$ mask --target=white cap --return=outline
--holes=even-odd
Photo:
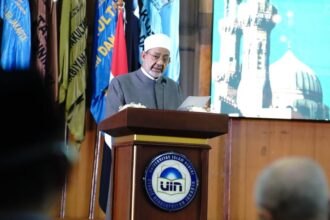
[[[164,48],[170,51],[170,39],[167,35],[159,33],[158,34],[154,34],[147,37],[144,42],[144,51],[148,51],[149,49],[156,48]]]

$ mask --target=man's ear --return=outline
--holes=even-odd
[[[147,55],[145,51],[142,51],[141,56],[142,60],[144,60],[146,55]]]
[[[262,208],[258,210],[258,219],[261,220],[274,220],[271,214],[268,210]]]

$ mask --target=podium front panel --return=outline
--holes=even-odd
[[[155,220],[180,220],[184,219],[195,220],[207,220],[207,198],[208,176],[208,152],[210,148],[208,145],[197,145],[175,144],[162,143],[136,142],[133,143],[121,144],[114,146],[115,151],[114,168],[116,182],[114,182],[113,199],[113,219],[128,220]],[[166,152],[173,152],[184,155],[192,164],[196,171],[199,183],[195,196],[187,206],[177,211],[170,212],[163,210],[155,205],[148,196],[145,187],[144,177],[146,169],[152,160],[156,157]]]

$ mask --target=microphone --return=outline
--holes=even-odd
[[[164,78],[162,78],[161,81],[163,92],[163,107],[162,105],[163,109],[164,111],[165,109],[165,86],[167,82],[168,81]]]
[[[161,79],[161,83],[164,87],[164,84],[168,83],[166,82],[168,81],[164,78]]]

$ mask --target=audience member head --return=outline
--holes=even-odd
[[[147,37],[144,42],[144,50],[141,55],[142,59],[142,66],[145,71],[150,75],[155,78],[158,78],[164,71],[167,65],[169,64],[170,60],[170,53],[171,43],[170,39],[167,35],[163,34],[154,34]]]
[[[280,159],[272,163],[263,170],[257,179],[255,191],[255,197],[258,210],[259,218],[263,220],[326,220],[328,213],[328,187],[326,178],[321,167],[316,162],[311,159],[300,157],[290,157],[286,158]]]
[[[66,175],[70,169],[72,160],[68,151],[64,147],[63,139],[61,140],[63,130],[61,127],[62,118],[56,112],[53,107],[52,102],[38,75],[32,71],[16,71],[8,72],[0,71],[0,100],[1,104],[0,113],[1,128],[0,169],[0,213],[9,212],[35,212],[46,211],[51,202],[60,191],[64,183]]]

